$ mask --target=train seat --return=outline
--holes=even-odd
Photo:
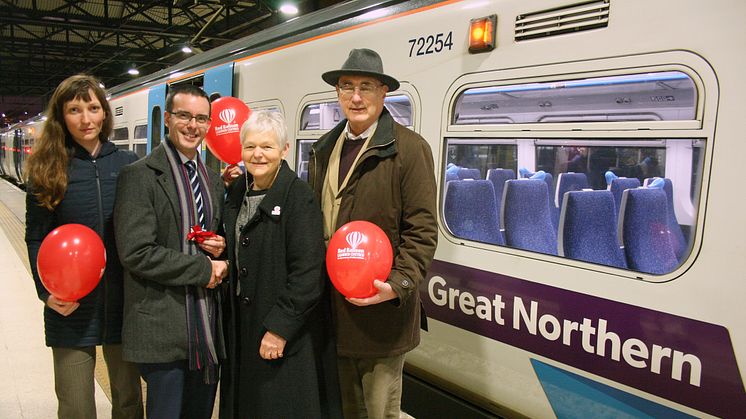
[[[493,185],[496,205],[496,215],[499,219],[499,214],[502,203],[502,199],[504,187],[507,180],[516,179],[516,173],[511,169],[507,169],[498,168],[494,169],[489,169],[487,173],[487,180],[491,181]]]
[[[506,181],[503,193],[503,204],[500,215],[500,225],[504,232],[506,244],[512,247],[549,254],[556,254],[556,233],[552,223],[549,207],[548,190],[547,184],[543,180],[537,179],[518,179]]]
[[[458,171],[460,167],[452,163],[450,163],[447,165],[445,177],[446,182],[453,180],[458,180]]]
[[[455,236],[467,239],[491,244],[504,245],[504,240],[498,224],[493,187],[492,182],[485,180],[454,180],[447,183],[444,201],[444,217],[447,227]]]
[[[678,265],[671,234],[668,234],[666,193],[661,189],[640,187],[623,191],[618,220],[618,240],[624,247],[629,268],[642,272],[657,274],[663,274],[673,271]]]
[[[672,238],[674,245],[674,250],[678,260],[681,261],[686,255],[688,244],[681,227],[675,214],[675,211],[673,197],[673,188],[672,181],[668,178],[646,178],[643,185],[650,187],[659,187],[663,189],[666,194],[667,200],[667,219],[668,231]]]
[[[457,172],[458,179],[462,180],[469,179],[477,180],[482,179],[480,169],[460,167]]]
[[[577,191],[590,188],[586,173],[568,172],[558,174],[556,190],[554,196],[554,206],[558,209],[562,208],[564,194],[569,191]]]
[[[623,191],[627,189],[637,188],[641,186],[639,179],[635,178],[618,177],[611,180],[611,182],[608,186],[610,191],[613,195],[615,207],[614,219],[616,219],[618,215],[622,197]]]
[[[561,211],[557,242],[559,256],[610,266],[622,268],[627,268],[624,251],[619,245],[617,238],[617,227],[616,223],[614,198],[611,192],[606,190],[584,190],[566,192]]]

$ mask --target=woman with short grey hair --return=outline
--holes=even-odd
[[[233,263],[228,313],[232,313],[226,335],[230,355],[221,383],[221,418],[271,417],[292,418],[341,417],[334,343],[328,332],[329,309],[323,274],[325,251],[321,210],[308,184],[297,177],[284,160],[289,150],[288,136],[284,118],[277,112],[263,110],[253,112],[241,129],[242,159],[248,171],[229,188],[224,216],[228,251]]]

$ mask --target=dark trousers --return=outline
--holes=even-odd
[[[147,385],[146,412],[148,419],[211,419],[216,393],[217,384],[208,385],[203,382],[203,373],[199,371],[190,371],[187,360],[167,363],[156,363],[138,364],[139,371]]]

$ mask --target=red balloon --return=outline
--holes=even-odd
[[[222,161],[231,164],[237,164],[241,159],[240,130],[243,124],[248,118],[251,112],[248,106],[238,98],[226,96],[219,98],[212,102],[211,118],[212,122],[206,136],[206,143],[211,152]]]
[[[103,242],[96,232],[86,226],[78,224],[66,224],[55,229],[44,238],[39,250],[37,260],[37,270],[42,282],[47,290],[58,299],[66,301],[76,301],[87,295],[96,287],[104,273],[106,262],[106,253]]]
[[[393,253],[390,241],[381,228],[369,221],[353,221],[344,225],[334,233],[329,242],[326,257],[327,268],[331,280],[336,289],[346,297],[359,298],[366,298],[374,295],[379,291],[372,285],[375,279],[386,281],[391,270],[393,259]]]

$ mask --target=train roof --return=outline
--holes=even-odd
[[[208,68],[295,42],[313,37],[409,10],[415,9],[439,1],[409,1],[353,0],[348,2],[336,4],[242,38],[221,46],[190,57],[175,65],[160,71],[111,88],[108,91],[113,97],[135,89],[139,89],[159,84],[178,73],[198,72]],[[370,12],[386,9],[381,13],[369,13]]]

